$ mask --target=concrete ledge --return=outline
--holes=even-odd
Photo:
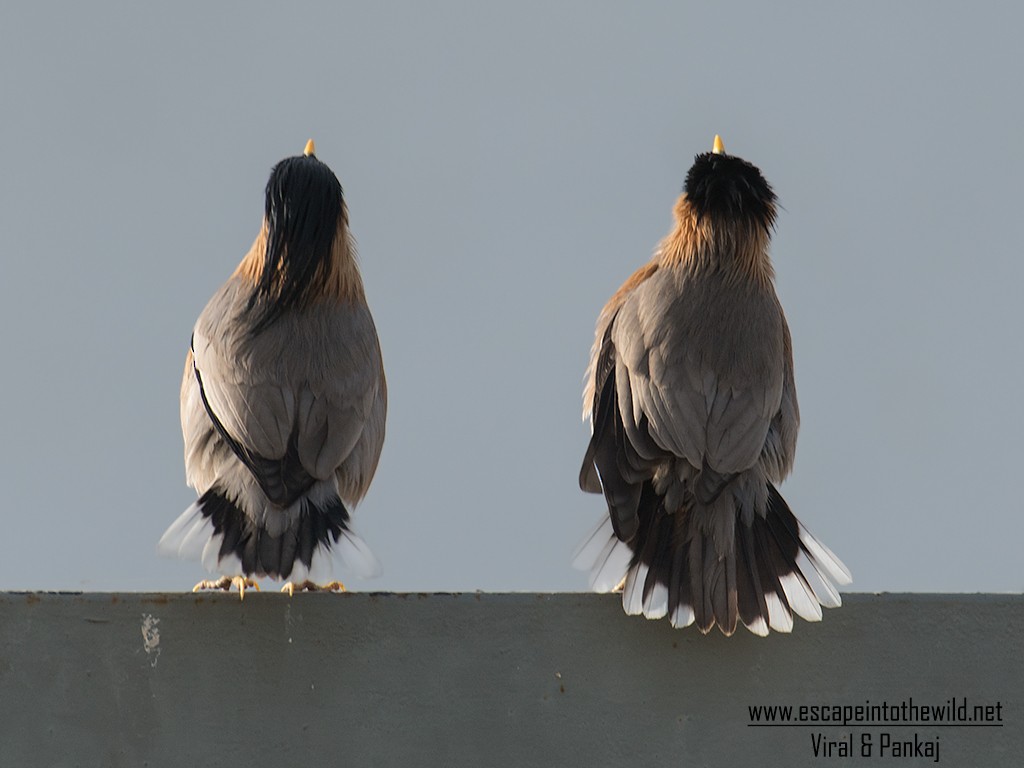
[[[302,594],[290,599],[280,594],[215,595],[2,593],[0,597],[0,766],[278,766],[319,765],[508,766],[786,766],[819,764],[830,741],[831,764],[932,765],[934,757],[892,753],[894,744],[934,744],[940,763],[952,766],[1017,766],[1024,752],[1024,595],[844,595],[845,605],[815,624],[798,621],[792,634],[759,639],[743,631],[729,639],[623,615],[618,597],[583,594]],[[752,726],[749,706],[900,706],[903,720],[917,725],[864,722]],[[958,724],[921,722],[921,705],[941,708],[952,700],[951,712],[991,713],[990,721]],[[866,735],[874,760],[859,757]],[[889,754],[878,754],[887,733]],[[843,743],[855,756],[845,761]]]

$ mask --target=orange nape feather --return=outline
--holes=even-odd
[[[679,198],[673,210],[676,225],[672,232],[660,243],[655,255],[655,261],[665,267],[679,266],[691,269],[717,268],[738,280],[753,280],[761,285],[770,284],[775,277],[769,254],[769,233],[763,224],[755,220],[733,220],[718,222],[711,216],[699,216],[684,193]]]
[[[327,264],[327,274],[318,291],[312,292],[306,297],[309,305],[324,301],[331,301],[339,303],[365,303],[365,293],[356,257],[356,249],[354,239],[348,229],[348,217],[347,206],[343,206]],[[239,264],[233,274],[251,283],[254,289],[259,285],[265,266],[268,232],[268,224],[265,217],[260,231],[247,254]],[[273,288],[278,294],[281,288],[280,281],[284,278],[283,258],[278,260],[276,278]]]

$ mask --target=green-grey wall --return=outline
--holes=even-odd
[[[927,765],[931,758],[880,759],[877,752],[884,732],[901,741],[938,741],[940,764],[955,766],[1016,766],[1024,753],[1024,597],[1017,595],[845,595],[845,605],[815,625],[797,620],[793,633],[760,639],[741,629],[732,639],[623,615],[617,597],[580,594],[303,594],[294,596],[248,593],[243,602],[234,594],[0,594],[0,766],[601,766],[676,766]],[[749,727],[748,707],[758,705],[941,704],[965,699],[970,706],[999,704],[1002,723],[962,726],[823,726]],[[827,740],[871,738],[876,758],[815,758],[812,739],[819,732]]]

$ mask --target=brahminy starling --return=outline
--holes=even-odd
[[[378,465],[385,434],[387,391],[378,336],[365,296],[342,187],[332,170],[318,159],[311,139],[303,155],[286,158],[273,168],[266,189],[264,220],[254,243],[228,281],[212,296],[194,327],[181,387],[181,414],[187,481],[200,496],[169,528],[159,543],[160,552],[198,560],[222,579],[202,582],[195,588],[238,588],[241,594],[260,577],[286,580],[285,590],[344,587],[338,582],[320,584],[332,575],[332,554],[360,577],[373,576],[381,569],[376,558],[351,527],[350,510],[367,492]]]
[[[777,215],[776,195],[757,167],[726,152],[718,135],[712,151],[696,156],[674,210],[675,227],[656,249],[653,259],[634,273],[612,297],[599,315],[584,395],[584,417],[591,419],[592,433],[579,478],[583,491],[603,494],[609,512],[577,551],[575,565],[590,569],[591,587],[597,591],[621,590],[626,614],[669,619],[676,628],[695,624],[704,634],[716,626],[730,636],[740,621],[757,635],[792,630],[794,613],[808,620],[821,620],[821,606],[836,607],[842,602],[835,585],[851,581],[848,569],[798,521],[776,488],[793,466],[799,421],[790,332],[775,289],[769,246]]]

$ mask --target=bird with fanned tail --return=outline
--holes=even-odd
[[[200,496],[168,529],[157,546],[162,553],[199,560],[221,579],[201,582],[195,588],[239,589],[240,595],[260,577],[287,580],[283,589],[344,589],[340,582],[331,581],[333,555],[358,576],[369,577],[381,571],[376,557],[352,528],[349,511],[366,494],[377,467],[385,434],[387,392],[380,348],[357,263],[343,188],[332,170],[318,159],[311,139],[302,155],[284,159],[273,168],[267,185],[263,224],[250,250],[198,317],[187,356],[181,390],[181,419],[185,445],[186,479]]]
[[[590,571],[591,588],[603,592],[620,589],[626,614],[669,618],[674,627],[696,626],[704,634],[715,626],[730,636],[740,622],[757,635],[791,631],[794,613],[811,621],[822,619],[821,607],[838,607],[842,601],[835,585],[851,582],[849,570],[798,521],[776,488],[793,466],[799,422],[790,332],[775,290],[769,245],[777,214],[776,195],[757,167],[726,152],[718,135],[712,151],[697,156],[674,209],[675,227],[658,247],[652,260],[634,273],[612,297],[599,315],[584,395],[584,418],[591,419],[592,433],[579,478],[583,491],[603,494],[609,511],[578,549],[573,564]]]

